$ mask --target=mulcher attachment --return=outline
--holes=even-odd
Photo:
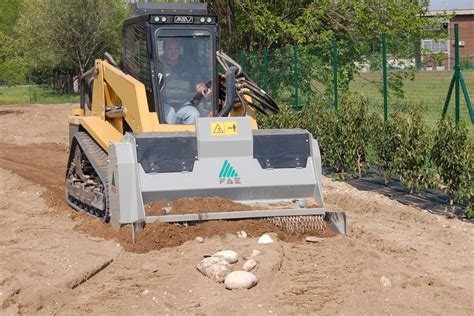
[[[108,183],[111,223],[116,230],[123,225],[132,223],[134,228],[153,221],[171,222],[193,222],[206,220],[260,218],[267,218],[285,230],[297,232],[307,229],[324,229],[327,223],[338,233],[346,234],[345,214],[341,212],[325,212],[322,191],[321,159],[318,145],[309,132],[300,129],[284,130],[252,130],[250,119],[245,117],[229,117],[227,118],[198,118],[196,124],[196,132],[126,134],[120,142],[111,144],[109,154]],[[218,196],[242,203],[256,205],[255,210],[234,212],[216,212],[193,214],[170,214],[159,216],[145,216],[144,204],[155,201],[167,201],[188,197],[210,197]]]

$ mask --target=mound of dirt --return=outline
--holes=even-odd
[[[147,216],[156,215],[167,215],[190,214],[199,214],[205,212],[221,212],[244,211],[259,209],[257,207],[234,202],[230,200],[219,197],[210,197],[202,198],[184,198],[169,202],[163,201],[157,201],[149,203],[145,206],[145,211]],[[166,212],[164,208],[170,208],[170,213]]]
[[[279,229],[265,219],[228,220],[212,221],[208,221],[191,224],[187,226],[177,225],[170,223],[155,222],[147,225],[142,230],[138,230],[135,235],[135,243],[132,239],[131,225],[127,225],[123,227],[118,231],[114,230],[110,224],[104,224],[100,220],[87,215],[83,213],[78,213],[73,218],[77,220],[80,219],[80,223],[74,228],[77,230],[91,236],[107,239],[115,239],[123,246],[126,251],[143,253],[168,247],[173,247],[178,246],[199,236],[206,238],[216,236],[224,236],[228,234],[235,234],[239,231],[245,231],[249,238],[262,236],[263,233],[275,232],[280,240],[289,242],[304,241],[305,236],[311,235],[322,237],[331,237],[335,235],[328,227],[324,232],[318,230],[308,231],[303,234],[299,234],[295,233],[291,234]]]

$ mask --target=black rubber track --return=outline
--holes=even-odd
[[[86,157],[98,176],[104,188],[104,194],[106,199],[105,204],[106,205],[105,210],[99,210],[103,213],[101,218],[106,222],[108,222],[110,218],[109,208],[108,185],[108,169],[107,162],[108,154],[85,132],[77,132],[74,137],[71,143],[70,154],[67,167],[66,178],[72,162],[74,158],[75,146],[78,144],[82,152]],[[73,196],[66,192],[68,204],[74,208],[74,209],[91,213],[90,210],[94,208],[90,206],[86,210],[82,204]]]

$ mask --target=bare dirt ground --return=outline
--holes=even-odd
[[[199,227],[180,228],[172,226],[150,228],[138,236],[137,244],[130,244],[126,230],[116,234],[99,221],[70,209],[64,201],[63,182],[67,152],[68,130],[66,119],[72,105],[40,105],[36,106],[0,106],[0,313],[5,314],[200,314],[441,314],[474,315],[474,225],[438,216],[404,205],[375,193],[360,191],[345,183],[324,180],[325,199],[329,209],[347,211],[350,235],[323,239],[316,243],[304,243],[304,236],[281,240],[269,245],[257,244],[259,233],[272,231],[272,227],[257,223],[239,222],[229,225],[220,223]],[[257,286],[249,290],[231,291],[201,275],[195,268],[203,256],[224,249],[231,249],[239,253],[238,269],[244,263],[243,257],[255,249],[261,250],[255,274],[260,280]],[[249,238],[238,238],[235,231],[249,229]],[[205,237],[202,244],[193,239],[198,235]],[[381,277],[387,278],[390,284],[383,285]]]

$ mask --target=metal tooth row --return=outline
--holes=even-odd
[[[322,232],[326,229],[326,224],[324,220],[324,216],[320,215],[310,215],[306,216],[294,216],[272,217],[267,219],[277,227],[291,234],[296,233],[304,233],[307,231],[312,231],[317,230]]]

